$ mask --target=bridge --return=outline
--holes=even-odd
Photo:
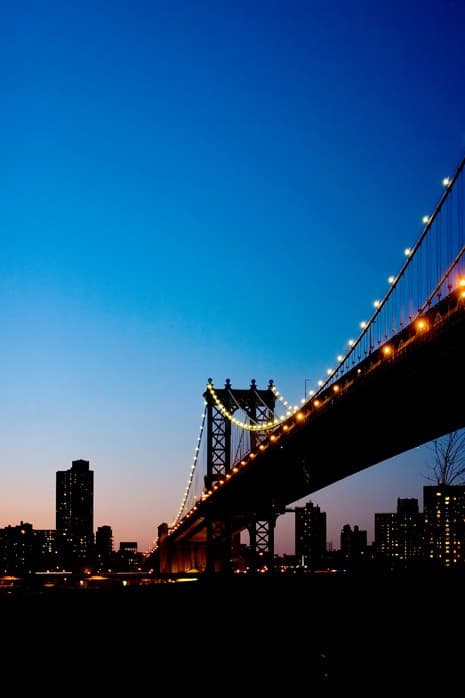
[[[205,409],[187,485],[175,521],[161,524],[157,542],[147,562],[165,573],[189,571],[226,572],[235,563],[241,532],[248,530],[252,568],[272,568],[274,553],[274,530],[277,517],[292,503],[346,477],[465,425],[465,370],[465,282],[464,157],[452,177],[443,179],[443,194],[430,216],[424,216],[422,233],[413,247],[405,250],[405,261],[397,275],[389,278],[385,297],[375,301],[371,318],[361,324],[359,337],[350,340],[346,350],[316,391],[310,391],[299,406],[290,406],[272,381],[261,390],[253,380],[248,388],[235,389],[229,379],[219,389],[209,378],[204,395]],[[199,471],[206,472],[196,492]]]

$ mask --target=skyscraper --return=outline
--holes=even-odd
[[[319,510],[321,509],[310,501],[303,507],[295,507],[295,552],[298,564],[302,564],[313,567],[319,563],[326,551],[326,513]]]
[[[463,567],[465,563],[465,485],[435,485],[424,487],[424,508],[425,530],[424,539],[425,555],[428,560],[437,560],[441,566],[450,567]]]
[[[367,547],[367,531],[359,529],[358,525],[355,525],[353,531],[348,523],[343,526],[340,537],[340,543],[341,553],[344,560],[351,563],[359,561],[365,555]]]
[[[97,569],[101,570],[110,568],[113,550],[113,535],[111,526],[107,525],[104,525],[97,528],[95,539],[95,550],[96,554],[95,559]]]
[[[66,566],[80,565],[89,561],[91,555],[93,542],[93,471],[89,469],[89,461],[85,460],[72,461],[71,469],[64,471],[56,471],[56,526],[58,538],[61,542],[63,561]]]
[[[423,514],[419,513],[418,500],[414,498],[397,498],[397,513],[375,513],[375,545],[377,553],[392,562],[410,563],[421,560],[423,553],[422,543],[423,535]]]

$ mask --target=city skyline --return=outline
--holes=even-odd
[[[76,527],[76,535],[96,535],[99,529],[111,532],[111,537],[116,540],[112,533],[113,528],[110,520],[95,526],[92,522],[94,518],[94,491],[93,486],[95,471],[89,470],[90,462],[84,459],[72,460],[71,468],[61,471],[56,471],[56,485],[54,494],[56,531],[70,532]],[[303,523],[297,524],[298,515],[316,509],[319,514],[320,508],[316,500],[321,492],[317,492],[300,500],[302,506],[296,507],[296,512],[285,515],[292,523],[288,530],[292,531],[291,537],[286,531],[285,540],[290,547],[281,547],[287,543],[281,543],[276,554],[297,554],[297,526],[302,527]],[[345,520],[338,531],[339,518],[336,522],[328,520],[328,528],[333,538],[326,536],[325,545],[329,551],[339,549],[340,536],[345,526],[356,526],[363,529],[355,520]],[[376,516],[381,513],[392,514],[394,504],[382,511],[373,511],[367,506],[364,516],[369,545],[375,542]],[[425,487],[429,489],[433,480],[433,460],[431,460],[428,471],[424,473],[424,482],[419,493],[414,497],[407,498],[402,495],[396,497],[397,502],[414,500],[422,503]],[[44,528],[36,525],[27,516],[22,520],[9,522],[0,527],[11,526],[31,525],[35,530]],[[321,507],[325,523],[324,527],[326,532],[326,511]],[[73,506],[70,502],[75,500],[77,508],[73,515]],[[120,545],[124,544],[126,539],[121,538]],[[80,557],[74,552],[71,557]],[[341,485],[345,481],[340,481],[335,485]],[[45,530],[53,530],[52,526]]]
[[[354,524],[346,523],[341,529],[338,542],[327,541],[327,515],[310,499],[294,510],[294,550],[275,555],[277,563],[279,558],[288,566],[313,571],[343,564],[352,571],[360,572],[359,564],[364,559],[370,564],[376,561],[384,565],[388,560],[401,565],[438,563],[445,567],[461,567],[464,530],[465,484],[451,485],[450,481],[460,472],[463,460],[458,450],[448,463],[449,478],[422,487],[423,507],[419,507],[419,498],[397,497],[396,507],[382,512],[374,512],[372,516],[375,534],[372,541],[368,540],[367,531]],[[120,541],[118,550],[113,547],[114,540],[111,524],[93,527],[93,474],[88,460],[73,460],[70,469],[56,472],[56,529],[39,529],[27,520],[0,527],[0,539],[4,573],[19,572],[31,574],[38,571],[52,574],[61,573],[65,570],[84,573],[98,572],[143,571],[145,554],[138,553],[138,541]],[[241,562],[236,558],[235,563],[240,570],[242,565],[251,564],[250,547],[246,543],[242,548]]]
[[[149,548],[158,524],[175,518],[189,472],[208,375],[220,386],[228,375],[236,386],[247,387],[252,377],[264,388],[270,377],[293,404],[323,375],[403,262],[403,249],[414,243],[428,214],[442,194],[442,178],[451,174],[465,151],[465,100],[461,87],[464,68],[464,9],[453,3],[334,3],[325,9],[316,3],[220,4],[178,2],[167,8],[99,2],[70,9],[49,1],[40,7],[5,8],[0,41],[5,73],[1,139],[5,165],[0,174],[5,199],[0,288],[3,341],[0,352],[4,398],[1,408],[0,527],[26,520],[38,528],[51,529],[54,518],[54,472],[76,458],[91,460],[96,474],[95,528],[110,523],[118,540],[138,540],[142,550]],[[393,505],[396,497],[417,497],[424,483],[427,453],[422,447],[307,497],[328,514],[328,540],[335,543],[345,522],[372,531],[372,513]],[[278,523],[277,553],[292,549],[292,524]]]

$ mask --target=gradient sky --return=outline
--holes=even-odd
[[[465,151],[465,6],[461,1],[335,0],[331,3],[279,1],[123,1],[0,3],[0,154],[1,244],[0,267],[1,373],[0,434],[0,526],[29,520],[37,529],[55,526],[55,472],[78,458],[88,458],[95,473],[95,525],[112,524],[115,540],[137,540],[141,549],[149,548],[159,522],[175,518],[190,467],[208,376],[220,387],[228,376],[235,387],[247,387],[252,377],[264,388],[270,377],[293,404],[323,375],[387,287],[387,277],[401,268],[404,247],[412,245],[422,229],[421,216],[431,211],[442,192],[441,179],[451,174]],[[426,456],[423,448],[375,467],[311,496],[328,514],[328,539],[338,546],[340,528],[347,522],[373,530],[373,511],[394,511],[397,496],[421,497]],[[290,514],[278,526],[277,551],[293,552]]]

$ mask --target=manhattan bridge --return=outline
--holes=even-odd
[[[292,503],[339,480],[459,428],[465,427],[465,285],[464,158],[452,176],[443,179],[443,194],[431,214],[423,218],[423,230],[414,246],[405,250],[405,261],[395,276],[389,277],[386,295],[374,302],[371,318],[361,324],[359,336],[348,341],[345,353],[337,357],[338,364],[319,383],[317,391],[310,391],[298,406],[291,406],[272,381],[260,388],[253,379],[248,387],[236,388],[229,379],[219,387],[209,378],[204,394],[204,414],[184,494],[173,522],[159,525],[159,537],[146,563],[166,573],[189,571],[225,572],[230,569],[238,555],[241,532],[248,532],[253,569],[272,568],[274,553],[274,529],[277,518]]]

